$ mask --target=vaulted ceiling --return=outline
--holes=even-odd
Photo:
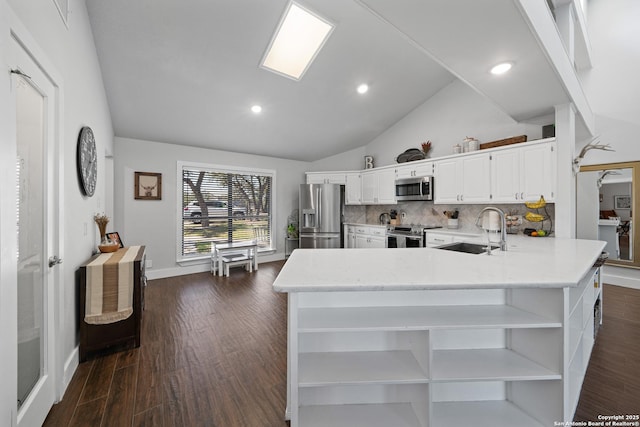
[[[551,112],[553,105],[567,101],[567,95],[514,0],[404,0],[400,7],[398,2],[385,0],[298,0],[304,6],[335,24],[335,30],[300,82],[285,78],[258,67],[289,0],[187,0],[86,0],[116,136],[311,161],[364,145],[457,78],[464,81],[516,120],[524,120]],[[503,60],[515,61],[514,73],[503,79],[496,79],[487,72],[490,67]],[[358,95],[356,86],[366,82],[371,88],[365,95]],[[259,116],[249,110],[256,103],[264,108]]]

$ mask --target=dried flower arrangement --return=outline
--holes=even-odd
[[[106,234],[106,228],[109,221],[109,217],[104,214],[95,214],[94,216],[94,220],[97,225],[98,226],[101,238],[101,242],[103,240]]]
[[[427,156],[432,147],[432,143],[431,141],[428,141],[421,143],[421,147],[422,151],[425,155],[425,157]]]

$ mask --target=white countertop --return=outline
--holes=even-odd
[[[374,249],[299,249],[294,251],[273,284],[275,290],[281,292],[357,291],[378,291],[444,289],[466,289],[540,287],[554,288],[576,286],[581,278],[588,272],[601,253],[606,244],[602,241],[533,237],[509,235],[507,252],[494,251],[494,255],[462,253],[432,248]]]

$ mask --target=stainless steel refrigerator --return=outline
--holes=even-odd
[[[342,244],[343,191],[341,185],[331,184],[301,184],[299,194],[299,248],[340,248]]]

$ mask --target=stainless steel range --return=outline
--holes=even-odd
[[[425,230],[443,227],[436,225],[409,224],[411,225],[389,225],[387,228],[387,248],[425,247]]]

